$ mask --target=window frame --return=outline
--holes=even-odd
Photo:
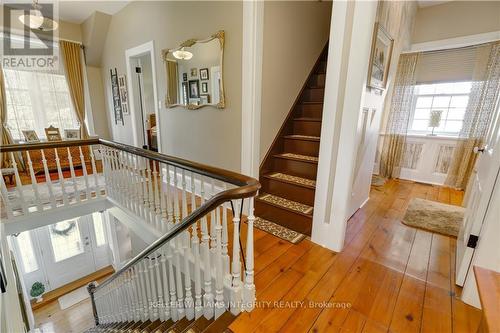
[[[456,119],[448,119],[448,115],[450,110],[450,105],[453,97],[470,97],[470,91],[467,93],[446,93],[418,94],[418,85],[434,85],[446,83],[473,83],[470,81],[459,81],[455,82],[439,82],[420,84],[415,85],[415,89],[417,89],[417,93],[414,94],[410,115],[410,121],[408,126],[407,135],[425,136],[431,134],[431,131],[427,130],[424,131],[420,130],[412,130],[413,123],[415,119],[416,107],[419,97],[432,97],[434,102],[434,98],[439,97],[450,97],[447,107],[437,108],[433,108],[432,105],[428,109],[432,111],[432,109],[442,109],[446,112],[446,116],[442,117],[442,121],[444,121],[446,126],[448,120],[456,121]],[[440,137],[447,137],[458,138],[460,131],[456,132],[448,132],[438,131],[434,130],[434,135]],[[465,109],[468,108],[466,104]],[[416,119],[419,120],[424,120],[422,119]]]

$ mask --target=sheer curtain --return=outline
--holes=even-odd
[[[414,92],[416,81],[416,67],[419,55],[417,52],[410,54],[402,54],[399,59],[398,66],[391,103],[389,116],[383,140],[383,145],[380,160],[380,168],[379,172],[380,176],[388,178],[395,178],[399,176],[401,167],[400,167],[404,152],[407,132],[410,120],[411,112],[415,96]]]
[[[459,189],[465,189],[476,160],[477,156],[473,151],[474,147],[482,147],[486,135],[490,124],[492,120],[492,116],[499,102],[500,90],[500,41],[490,45],[491,50],[487,61],[486,70],[474,79],[464,119],[463,126],[460,132],[458,142],[453,154],[445,185]]]

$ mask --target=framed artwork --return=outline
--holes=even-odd
[[[210,95],[206,94],[201,94],[200,96],[200,100],[201,104],[209,104],[210,102]]]
[[[187,73],[183,73],[183,81],[187,81],[188,80]]]
[[[65,139],[76,140],[76,139],[80,139],[80,133],[81,133],[79,129],[64,129],[64,133]]]
[[[200,79],[203,80],[208,80],[209,78],[209,72],[208,68],[204,68],[200,69]]]
[[[122,110],[122,114],[129,114],[128,103],[128,95],[126,83],[126,79],[125,75],[119,75],[118,78],[118,82],[120,99]]]
[[[197,68],[191,68],[190,71],[190,76],[192,77],[196,77],[198,76],[198,72]]]
[[[201,87],[201,92],[204,93],[208,93],[208,83],[206,82],[202,82]]]
[[[113,106],[114,110],[115,124],[117,124],[120,122],[124,125],[122,106],[119,89],[119,84],[118,79],[117,70],[115,67],[114,72],[112,68],[110,71],[111,80],[112,92]]]
[[[182,103],[185,105],[187,105],[189,101],[189,96],[188,92],[189,90],[188,86],[188,82],[182,82]]]
[[[199,98],[199,80],[190,80],[189,83],[189,98]]]
[[[24,137],[27,143],[28,142],[36,142],[40,141],[37,135],[36,131],[32,130],[23,130],[22,132]]]
[[[50,127],[46,128],[45,129],[46,136],[48,141],[61,141],[62,139],[59,129],[60,128],[56,128],[51,125]]]
[[[376,23],[374,29],[368,75],[367,86],[371,88],[382,89],[386,88],[387,81],[393,48],[394,40],[379,23]]]

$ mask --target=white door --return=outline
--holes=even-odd
[[[92,252],[92,248],[88,224],[83,218],[63,221],[40,229],[38,236],[44,264],[50,289],[54,289],[96,271]]]
[[[466,210],[463,223],[458,236],[457,241],[456,262],[457,266],[456,275],[456,284],[462,286],[470,270],[470,265],[487,211],[489,206],[495,204],[491,202],[491,198],[494,185],[499,176],[500,164],[500,114],[497,108],[485,142],[485,147],[477,147],[479,156],[470,179],[466,197]]]

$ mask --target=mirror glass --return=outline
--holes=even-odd
[[[218,108],[225,108],[225,102],[223,76],[223,63],[224,31],[220,31],[204,40],[198,40],[192,39],[184,42],[178,47],[174,49],[163,50],[163,58],[165,65],[167,81],[166,107],[186,106],[189,109],[197,109],[204,106],[214,106]]]

